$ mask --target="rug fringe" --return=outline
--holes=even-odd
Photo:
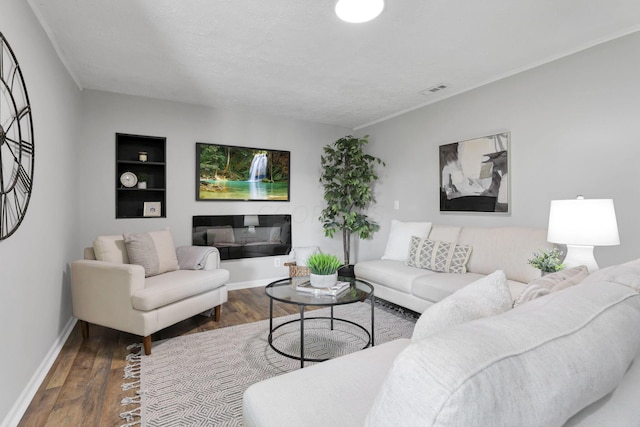
[[[141,408],[137,408],[132,410],[124,412],[120,414],[120,417],[124,419],[128,422],[120,427],[130,427],[136,425],[141,424]],[[134,420],[137,416],[139,418],[138,419],[134,421]]]
[[[123,379],[137,379],[137,381],[123,383],[121,387],[123,391],[136,390],[136,395],[124,397],[121,401],[121,405],[137,405],[137,407],[128,411],[120,413],[120,417],[128,422],[120,427],[130,427],[141,424],[141,400],[142,396],[140,377],[142,353],[142,343],[137,343],[127,346],[127,350],[132,351],[124,358],[128,363],[124,368]]]

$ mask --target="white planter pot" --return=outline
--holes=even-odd
[[[310,282],[313,287],[321,288],[325,288],[330,287],[336,284],[338,275],[336,271],[336,273],[329,275],[322,275],[310,274]]]
[[[146,189],[147,187],[147,183],[145,182],[139,182],[138,184],[138,188],[141,189]]]

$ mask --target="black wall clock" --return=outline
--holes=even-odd
[[[4,35],[0,31],[0,240],[5,239],[13,234],[21,223],[26,213],[32,191],[34,164],[34,147],[31,109],[23,76],[15,56]]]

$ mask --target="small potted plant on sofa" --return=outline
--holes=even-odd
[[[338,275],[337,270],[342,266],[342,262],[335,255],[319,253],[310,255],[307,261],[307,266],[310,271],[310,282],[313,287],[323,288],[330,287],[336,284]]]
[[[565,265],[561,263],[560,257],[564,254],[556,248],[551,249],[547,249],[534,252],[533,258],[529,259],[528,263],[535,268],[541,270],[542,275],[559,271],[564,269]]]

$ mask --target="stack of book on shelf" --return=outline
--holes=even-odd
[[[336,296],[350,288],[350,282],[345,282],[339,281],[334,285],[330,287],[323,288],[313,287],[308,280],[297,285],[296,289],[298,292],[311,294],[315,296]]]

